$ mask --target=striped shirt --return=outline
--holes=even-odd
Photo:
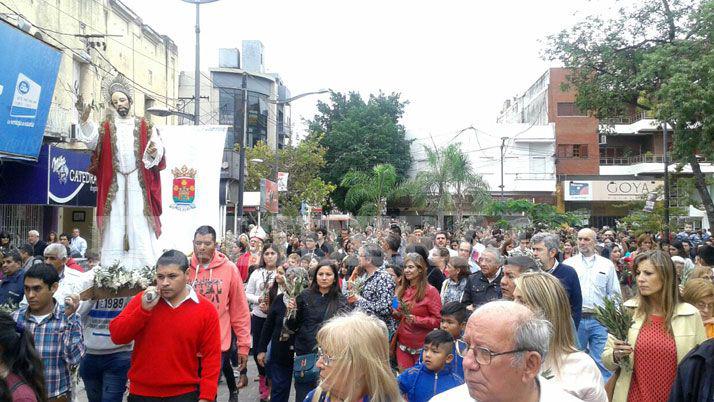
[[[43,361],[45,381],[48,399],[59,396],[70,391],[70,367],[78,364],[85,352],[85,346],[83,340],[80,318],[78,313],[66,318],[63,303],[55,302],[54,311],[37,323],[35,318],[29,314],[28,306],[22,307],[13,314],[14,320],[34,335],[35,348]]]

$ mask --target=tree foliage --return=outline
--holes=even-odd
[[[660,122],[669,124],[673,130],[674,148],[672,154],[675,162],[691,165],[697,190],[710,220],[714,219],[714,206],[697,158],[698,154],[710,158],[714,157],[714,56],[712,47],[714,43],[714,0],[646,0],[621,6],[615,18],[592,16],[549,38],[545,57],[560,61],[572,70],[568,84],[576,87],[578,92],[576,103],[581,110],[591,111],[599,118],[629,114],[633,111],[647,110]]]
[[[309,133],[308,138],[326,149],[325,157],[326,163],[320,168],[320,176],[325,182],[341,183],[349,171],[368,172],[377,165],[388,164],[393,165],[397,178],[397,182],[403,181],[411,165],[410,140],[405,139],[405,128],[399,123],[408,101],[401,101],[399,93],[370,95],[366,103],[356,91],[348,94],[333,92],[329,103],[318,102],[318,113],[309,123]],[[346,188],[340,188],[331,196],[338,207],[345,208]]]
[[[345,199],[345,204],[348,209],[362,216],[382,216],[386,211],[386,203],[393,200],[404,193],[397,183],[398,177],[394,166],[387,164],[381,164],[376,166],[369,172],[351,171],[346,174],[341,182],[341,186],[346,190]]]
[[[289,146],[278,150],[278,167],[280,171],[289,172],[288,185],[288,191],[280,194],[281,215],[298,216],[302,200],[313,206],[322,206],[327,203],[329,195],[336,188],[333,184],[324,182],[319,176],[320,169],[325,165],[325,159],[326,149],[315,142],[307,140],[301,142],[295,146]],[[265,178],[274,179],[274,169],[276,161],[276,152],[263,142],[260,142],[251,148],[246,148],[247,172],[246,191],[260,191],[260,179]],[[256,162],[257,158],[263,162]]]
[[[487,205],[484,211],[486,215],[502,219],[507,216],[511,216],[519,214],[525,214],[529,219],[533,228],[542,229],[556,228],[565,225],[575,226],[579,223],[580,219],[574,215],[569,213],[562,213],[557,211],[556,207],[550,204],[534,203],[528,200],[522,199],[515,200],[495,201]]]
[[[443,224],[443,217],[446,212],[456,213],[457,226],[461,222],[465,208],[480,210],[491,201],[491,197],[488,185],[481,176],[475,173],[468,157],[462,150],[460,143],[454,143],[442,148],[423,147],[426,155],[427,168],[417,173],[416,177],[411,181],[410,186],[415,190],[411,193],[418,204],[426,204],[428,209],[438,216],[439,225]]]

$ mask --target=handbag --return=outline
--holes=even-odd
[[[318,359],[318,353],[310,353],[295,357],[293,368],[293,376],[296,383],[306,384],[307,383],[315,383],[318,378],[320,370],[316,364]]]
[[[604,387],[608,398],[608,401],[612,402],[615,388],[618,379],[620,374],[621,369],[619,366],[613,373],[606,383]]]

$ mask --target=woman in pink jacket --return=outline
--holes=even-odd
[[[396,333],[396,354],[398,366],[400,372],[414,365],[418,360],[426,336],[431,330],[439,328],[441,317],[441,300],[438,290],[427,282],[427,265],[422,256],[416,253],[408,253],[404,260],[404,268],[402,284],[397,288],[397,296],[399,303],[398,309],[392,313],[399,323]]]

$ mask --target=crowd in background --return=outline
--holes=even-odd
[[[26,242],[0,231],[0,251],[3,257],[0,302],[11,314],[0,312],[0,400],[72,401],[76,374],[83,379],[89,401],[120,401],[129,390],[129,400],[215,400],[219,376],[224,378],[232,402],[249,382],[246,367],[250,353],[258,369],[260,401],[289,401],[292,389],[296,401],[419,401],[494,400],[673,401],[712,400],[714,346],[706,339],[714,337],[714,248],[709,232],[686,225],[667,239],[660,233],[637,233],[609,228],[565,228],[551,231],[509,230],[487,227],[453,233],[429,227],[410,228],[396,220],[383,229],[343,227],[335,232],[318,227],[295,234],[277,230],[268,234],[259,226],[219,244],[215,229],[204,225],[195,231],[191,254],[168,249],[157,262],[155,286],[136,295],[81,301],[78,295],[85,288],[99,259],[79,233],[50,233],[44,242],[37,231],[29,231]],[[610,300],[620,301],[634,315],[625,336],[617,337],[597,313]]]

